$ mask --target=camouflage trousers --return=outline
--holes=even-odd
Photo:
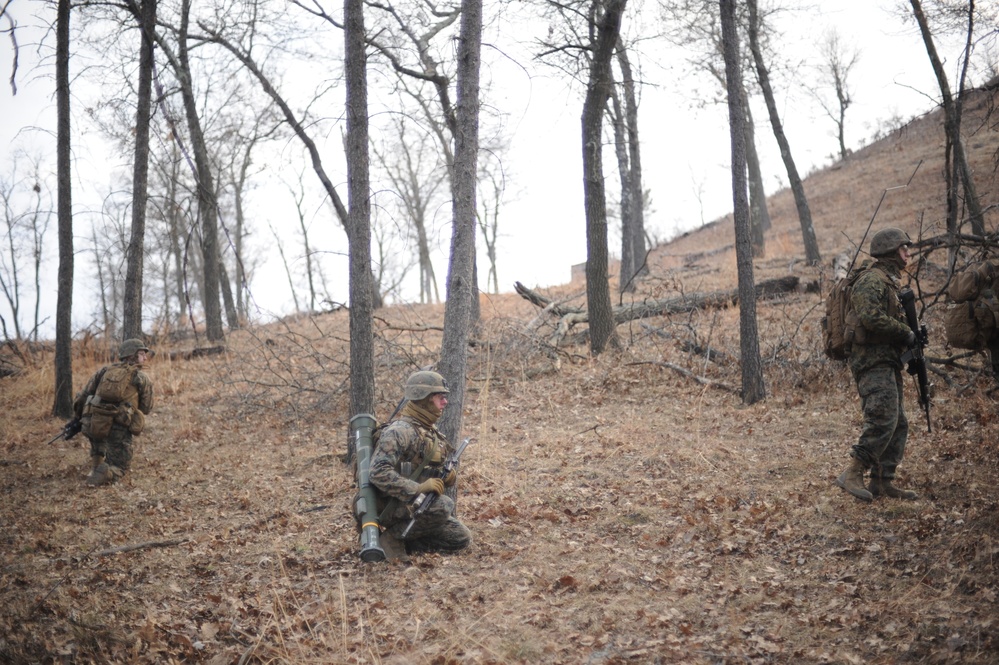
[[[128,428],[114,423],[107,437],[101,440],[90,440],[91,458],[101,458],[110,466],[115,478],[121,478],[129,469],[133,454],[132,435]]]
[[[470,530],[454,516],[455,504],[454,500],[447,496],[438,496],[431,506],[419,516],[404,540],[402,534],[408,524],[409,520],[399,522],[389,527],[387,531],[399,540],[404,542],[409,553],[438,551],[451,552],[458,551],[468,546],[472,539]]]
[[[872,477],[889,480],[894,478],[896,467],[902,462],[908,434],[908,421],[905,414],[903,400],[903,381],[901,371],[892,367],[879,365],[854,375],[862,402],[863,416],[863,427],[858,441],[852,448],[851,455],[870,468]]]

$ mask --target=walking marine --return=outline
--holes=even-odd
[[[115,482],[123,477],[129,469],[133,455],[132,438],[144,431],[145,417],[153,409],[153,384],[142,370],[150,350],[139,339],[127,339],[119,347],[119,362],[106,366],[93,375],[83,389],[76,395],[73,406],[76,417],[80,419],[83,433],[89,439],[92,470],[86,481],[89,486],[98,486]]]
[[[448,459],[456,459],[455,450],[435,426],[447,404],[448,386],[442,375],[431,371],[417,371],[408,378],[403,392],[407,401],[397,417],[381,429],[370,463],[369,479],[376,492],[380,524],[383,530],[383,541],[393,539],[404,544],[408,553],[435,551],[453,552],[466,548],[471,543],[471,532],[455,516],[455,501],[445,491],[456,484],[457,469],[444,467]],[[413,503],[419,496],[431,494],[437,495],[419,515],[414,514]]]
[[[899,297],[901,274],[908,262],[911,241],[905,232],[896,228],[886,228],[877,232],[872,239],[869,252],[876,261],[865,268],[852,287],[851,303],[857,322],[849,353],[849,365],[862,402],[863,426],[858,442],[852,447],[850,464],[837,479],[837,484],[856,498],[869,502],[878,496],[915,500],[918,495],[912,491],[899,489],[893,485],[897,468],[903,459],[908,433],[908,421],[904,410],[902,369],[906,352],[917,343],[917,335],[907,324]],[[864,478],[869,469],[871,485],[865,487]]]

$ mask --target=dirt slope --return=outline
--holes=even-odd
[[[938,369],[931,435],[907,386],[912,435],[899,481],[921,493],[920,501],[858,503],[832,484],[859,429],[859,405],[848,371],[819,353],[820,294],[804,290],[758,305],[768,398],[749,407],[738,399],[738,308],[635,321],[618,327],[623,347],[592,359],[577,329],[556,349],[548,343],[556,323],[517,295],[483,296],[483,322],[471,348],[464,430],[474,438],[463,465],[459,509],[476,541],[459,556],[425,555],[394,564],[361,564],[349,507],[351,479],[340,459],[346,437],[347,315],[342,312],[231,334],[225,356],[170,360],[196,341],[160,342],[150,370],[159,400],[125,483],[97,491],[84,487],[87,453],[80,439],[43,446],[62,424],[46,416],[52,397],[51,357],[41,352],[20,376],[0,380],[0,663],[993,663],[999,661],[997,543],[999,408],[979,355]],[[933,116],[807,180],[820,243],[827,259],[861,237],[883,191],[916,177],[910,187],[889,193],[876,221],[930,231],[942,220],[939,117]],[[636,300],[735,287],[731,226],[724,220],[658,249]],[[378,417],[391,413],[406,373],[435,359],[444,307],[412,306],[378,311]],[[829,269],[802,267],[792,204],[783,192],[773,199],[774,226],[756,278],[797,274],[804,284],[827,281]],[[997,144],[994,120],[976,135],[979,190],[991,205],[998,201],[991,152]],[[81,345],[74,371],[78,386],[101,364],[92,347]],[[582,306],[578,282],[550,292]],[[933,356],[950,356],[935,337]]]

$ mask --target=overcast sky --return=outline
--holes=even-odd
[[[504,113],[510,148],[504,164],[508,180],[507,200],[501,212],[498,271],[501,291],[511,291],[514,281],[541,287],[568,282],[571,266],[586,260],[580,139],[581,89],[535,63],[514,63],[509,55],[530,56],[524,33],[519,44],[499,50],[488,44],[484,56],[492,86],[486,99]],[[651,190],[653,207],[645,222],[651,235],[664,240],[718,218],[732,209],[727,112],[722,106],[695,107],[691,92],[697,81],[681,82],[682,56],[655,42],[644,42],[632,58],[643,79],[639,115],[645,187]],[[861,146],[889,117],[909,118],[932,109],[936,96],[929,63],[917,33],[887,12],[896,1],[842,0],[786,15],[780,45],[794,59],[815,61],[814,47],[833,26],[843,42],[860,50],[860,60],[850,78],[854,104],[847,110],[847,147]],[[0,167],[5,172],[15,145],[32,145],[49,159],[54,172],[54,142],[44,134],[54,127],[53,85],[48,71],[33,69],[39,55],[31,49],[22,52],[16,97],[8,84],[0,87],[0,145],[5,146]],[[827,163],[838,148],[833,125],[803,87],[815,83],[815,73],[803,64],[798,70],[799,88],[780,83],[777,90],[794,158],[801,175]],[[77,121],[75,154],[80,182],[74,185],[74,208],[99,209],[98,189],[106,192],[111,171],[130,168],[127,158],[113,154]],[[290,297],[281,262],[272,250],[258,270],[252,289],[262,317],[290,312]],[[334,296],[346,301],[345,236],[327,209],[316,211],[317,241],[327,260]],[[772,192],[787,182],[763,107],[754,111],[768,191]],[[89,323],[89,311],[81,304],[93,298],[92,268],[77,260],[76,325]],[[443,296],[450,228],[449,209],[441,211],[436,241],[436,269]],[[28,9],[32,0],[16,0],[10,9],[21,25],[21,43],[26,46],[39,38]],[[11,43],[5,38],[0,41],[0,65],[7,80],[11,64]],[[258,230],[257,239],[267,247],[267,223],[281,222],[282,212],[269,211]],[[54,281],[43,294],[43,310],[55,310]],[[57,270],[55,234],[46,259],[50,276]],[[262,199],[289,206],[286,191]],[[624,33],[637,33],[634,13],[625,19]],[[325,149],[342,152],[338,131]],[[655,12],[644,8],[641,22],[654,20]],[[0,314],[9,319],[10,307],[0,301]],[[609,172],[617,166],[608,154],[604,167]],[[612,236],[610,250],[616,255],[620,241]],[[480,260],[480,280],[485,283],[485,263]],[[956,52],[943,49],[952,66]],[[87,180],[96,179],[101,187],[88,187]],[[494,33],[485,35],[486,41],[499,39]]]

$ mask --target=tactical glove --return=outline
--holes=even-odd
[[[915,346],[916,342],[916,336],[915,331],[909,330],[907,334],[906,341],[906,346],[911,347]]]
[[[443,481],[445,486],[449,487],[453,486],[456,482],[457,477],[457,473],[455,469],[451,469]]]
[[[418,487],[416,491],[417,495],[435,493],[440,495],[444,493],[445,489],[444,482],[439,478],[432,478],[422,482]]]

